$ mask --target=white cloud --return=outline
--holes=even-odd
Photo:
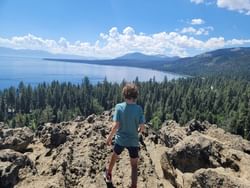
[[[160,32],[152,34],[138,33],[131,27],[126,27],[121,33],[115,26],[106,33],[101,33],[99,38],[93,43],[80,41],[70,42],[66,39],[62,37],[57,41],[56,40],[46,39],[30,34],[23,36],[17,36],[10,38],[0,38],[0,46],[18,49],[27,49],[44,50],[52,53],[71,54],[91,57],[107,58],[111,58],[131,52],[140,52],[148,54],[162,54],[170,56],[182,56],[194,55],[209,50],[225,47],[250,44],[250,39],[234,39],[226,40],[222,37],[208,38],[207,40],[203,40],[195,38],[196,35],[206,35],[209,30],[212,30],[212,27],[196,29],[190,27],[182,32]],[[189,32],[193,33],[191,36]]]
[[[225,8],[232,11],[238,11],[239,13],[243,13],[247,15],[250,15],[250,0],[214,0],[216,1],[216,5],[220,8]],[[191,0],[191,2],[198,4],[203,3],[209,3],[209,0]]]
[[[134,29],[130,27],[126,27],[123,31],[123,35],[124,34],[128,36],[133,36],[135,33]]]
[[[114,27],[109,30],[109,34],[112,38],[116,38],[119,34],[117,27]]]
[[[250,40],[238,39],[231,39],[233,40],[228,40],[227,43],[227,45],[244,45],[246,43],[250,43]]]
[[[198,4],[203,3],[205,1],[203,0],[191,0],[191,2]]]
[[[192,19],[191,22],[192,25],[200,25],[205,23],[205,21],[200,18],[195,18],[197,19]]]
[[[213,29],[213,27],[209,26],[211,27],[200,28],[196,29],[193,27],[186,27],[181,30],[181,33],[185,34],[185,33],[189,34],[200,35],[209,35],[209,31],[212,31]]]
[[[246,13],[244,14],[250,15],[250,0],[217,0],[217,6],[221,8],[228,8],[226,9],[237,11],[241,13]]]

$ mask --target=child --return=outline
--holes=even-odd
[[[144,132],[144,124],[145,120],[142,108],[136,104],[136,100],[138,95],[138,90],[135,84],[126,84],[122,91],[123,96],[125,100],[125,102],[117,104],[115,108],[115,112],[113,118],[113,124],[112,129],[106,141],[107,145],[111,145],[112,138],[115,134],[115,143],[113,151],[109,165],[104,174],[105,181],[108,183],[112,183],[112,170],[117,159],[124,149],[125,148],[128,150],[130,158],[131,168],[131,176],[132,184],[131,188],[137,188],[137,167],[138,159],[139,143],[138,132]]]

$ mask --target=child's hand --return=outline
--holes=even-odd
[[[143,134],[145,129],[144,126],[145,125],[141,125],[140,127],[139,125],[138,132]]]
[[[108,137],[106,141],[106,143],[109,147],[112,143],[112,138]]]

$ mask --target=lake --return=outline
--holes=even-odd
[[[38,58],[18,57],[12,57],[0,56],[0,89],[7,88],[11,86],[18,86],[21,80],[26,84],[30,84],[34,86],[42,82],[50,82],[56,80],[63,82],[81,83],[83,78],[86,76],[88,77],[91,83],[95,84],[103,81],[106,77],[108,81],[120,83],[125,79],[127,81],[133,81],[137,76],[139,79],[139,81],[147,81],[151,78],[155,77],[155,81],[163,81],[165,76],[166,76],[168,80],[177,79],[184,76],[172,73],[165,72],[148,69],[129,67],[116,66],[96,65],[78,63],[74,63],[54,61],[46,61],[42,59]]]

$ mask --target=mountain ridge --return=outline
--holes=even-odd
[[[164,70],[171,71],[184,74],[190,74],[194,76],[201,76],[213,74],[233,74],[237,75],[246,74],[250,74],[250,47],[239,47],[237,48],[228,48],[220,49],[204,53],[191,57],[183,58],[169,63],[164,65],[163,68]]]
[[[170,57],[163,55],[157,54],[159,55],[148,55],[143,53],[137,52],[133,52],[135,53],[128,53],[123,55],[113,59],[122,60],[136,60],[149,61],[156,60],[154,61],[159,61],[168,60],[166,61],[172,60],[176,60],[180,58],[177,56]]]

